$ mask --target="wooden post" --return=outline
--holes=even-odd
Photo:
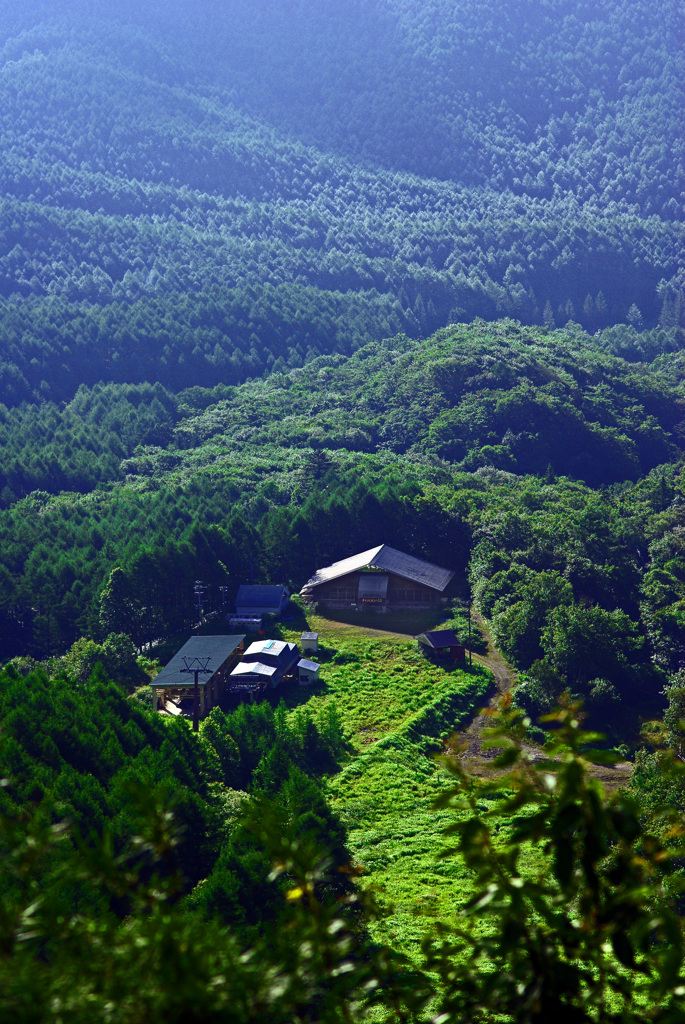
[[[199,657],[193,659],[185,658],[183,659],[185,667],[179,671],[183,674],[194,674],[194,700],[193,723],[193,731],[199,732],[199,683],[198,679],[200,672],[211,676],[213,671],[209,669],[209,657]]]
[[[193,724],[193,732],[199,732],[199,685],[198,680],[200,668],[194,668],[194,701]]]
[[[468,634],[469,656],[469,667],[472,667],[471,641],[471,605],[469,602],[468,609]]]

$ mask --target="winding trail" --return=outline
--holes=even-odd
[[[496,755],[496,750],[482,748],[482,732],[492,723],[489,714],[484,710],[475,717],[466,730],[455,734],[450,740],[448,750],[462,759],[472,774],[483,775],[491,770],[490,762]],[[488,669],[493,675],[496,688],[487,709],[494,709],[502,697],[516,681],[517,673],[494,644],[490,630],[479,612],[474,608],[472,614],[488,644],[487,655],[472,655],[474,661]]]
[[[482,733],[491,723],[490,716],[484,711],[476,716],[466,730],[454,734],[448,745],[448,751],[461,759],[471,775],[484,776],[492,774],[492,760],[496,755],[496,749],[482,748]],[[473,659],[491,671],[495,679],[496,691],[490,700],[488,708],[495,708],[502,697],[516,681],[517,673],[495,646],[488,626],[478,611],[473,608],[472,613],[488,643],[487,655],[473,655]],[[606,790],[610,791],[627,784],[634,766],[629,762],[620,762],[614,765],[589,765],[588,773],[601,782]],[[524,745],[532,761],[543,760],[545,756],[540,745],[532,743]]]
[[[496,708],[503,695],[516,683],[518,674],[495,645],[489,627],[477,609],[472,608],[473,621],[477,622],[488,645],[487,653],[483,655],[472,654],[473,661],[488,669],[494,677],[495,689],[487,708],[477,715],[465,730],[453,734],[446,746],[446,751],[454,756],[459,757],[470,774],[481,777],[491,776],[495,770],[491,764],[497,753],[496,749],[483,748],[482,733],[492,724],[489,710]],[[600,781],[608,792],[626,784],[634,767],[629,761],[616,764],[607,766],[593,765],[588,767],[589,774]],[[333,623],[338,630],[352,629],[369,637],[393,636],[407,641],[413,634],[332,620],[324,620]],[[524,745],[532,761],[545,759],[542,748],[534,743]]]

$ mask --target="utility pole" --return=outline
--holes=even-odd
[[[203,606],[202,599],[206,587],[202,580],[195,580],[194,591],[197,598],[199,622],[202,623]]]
[[[469,599],[468,608],[468,636],[469,658],[469,667],[472,667],[471,637],[471,603]]]
[[[214,671],[208,667],[211,657],[182,658],[183,659],[185,667],[179,671],[183,674],[194,674],[194,699],[193,722],[193,732],[199,732],[199,673],[211,675]]]

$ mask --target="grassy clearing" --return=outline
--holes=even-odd
[[[444,749],[442,740],[456,730],[464,730],[480,708],[487,704],[494,688],[491,672],[474,663],[472,670],[446,669],[423,658],[413,635],[437,623],[404,616],[366,616],[360,621],[334,621],[294,606],[282,622],[270,625],[268,635],[299,642],[302,630],[318,632],[321,646],[315,659],[322,664],[320,684],[312,687],[293,686],[272,695],[294,711],[305,704],[317,719],[329,703],[335,703],[349,746],[349,755],[341,770],[326,780],[327,795],[347,827],[350,851],[361,872],[361,885],[372,892],[384,913],[372,926],[372,937],[409,958],[418,969],[423,965],[422,942],[436,919],[454,922],[461,906],[474,893],[472,876],[458,857],[440,857],[447,840],[443,832],[454,819],[454,811],[435,811],[433,802],[453,781],[433,755]],[[380,1024],[388,1018],[383,1008],[378,1006],[365,1017],[367,1024]],[[522,862],[531,871],[539,870],[540,864],[531,853]],[[494,826],[504,839],[512,823],[503,819]]]
[[[315,713],[323,703],[333,699],[342,718],[346,734],[353,750],[360,752],[389,734],[406,726],[420,713],[432,707],[434,720],[432,736],[436,739],[457,727],[456,719],[450,720],[449,699],[458,691],[475,687],[474,693],[485,693],[487,676],[476,665],[470,672],[447,670],[428,661],[419,651],[416,641],[407,636],[339,623],[316,616],[309,616],[307,626],[320,634],[320,648],[317,659],[322,665],[320,685],[310,688],[293,688],[283,697],[292,708],[305,700]],[[282,630],[285,639],[299,639],[299,630]],[[468,711],[474,711],[480,704],[471,702]]]
[[[380,903],[389,913],[375,927],[376,937],[420,963],[420,942],[430,924],[429,915],[449,919],[470,891],[470,883],[459,861],[439,859],[439,853],[445,842],[443,832],[450,818],[449,814],[432,810],[432,803],[448,781],[447,777],[421,749],[421,745],[402,735],[392,735],[352,762],[331,782],[329,793],[348,828],[351,850],[363,873],[363,885],[373,889]]]
[[[328,795],[348,828],[350,848],[363,873],[362,885],[373,890],[388,914],[375,925],[374,936],[420,963],[420,943],[433,915],[449,920],[472,890],[470,881],[460,861],[439,858],[445,842],[443,832],[452,815],[434,810],[431,804],[451,781],[432,755],[441,749],[441,738],[464,726],[486,702],[493,682],[489,673],[475,665],[471,671],[447,670],[430,662],[419,653],[416,641],[398,632],[379,632],[377,617],[373,625],[332,622],[319,616],[309,616],[305,626],[320,633],[322,678],[318,687],[291,689],[284,697],[292,709],[306,702],[315,715],[332,699],[335,703],[350,745],[350,758],[338,774],[327,781]],[[283,630],[285,639],[296,639],[296,630]],[[304,628],[299,620],[292,625]]]

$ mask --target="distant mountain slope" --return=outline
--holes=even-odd
[[[192,610],[192,581],[201,577],[223,586],[227,570],[233,585],[249,579],[251,551],[269,550],[260,578],[304,581],[316,567],[377,543],[379,538],[440,564],[446,550],[456,565],[468,561],[470,527],[441,512],[432,526],[432,504],[451,509],[466,475],[480,495],[493,483],[517,494],[558,481],[565,492],[589,495],[588,485],[601,489],[597,499],[606,508],[637,480],[665,506],[675,497],[685,446],[682,353],[651,367],[615,358],[577,331],[548,332],[507,321],[490,324],[481,321],[444,329],[423,342],[401,337],[367,345],[347,359],[339,355],[321,357],[304,367],[232,388],[190,388],[174,397],[158,386],[84,388],[63,411],[51,403],[0,413],[0,503],[10,506],[0,509],[0,620],[15,651],[35,641],[34,649],[55,649],[87,630],[97,633],[99,595],[115,565],[136,565],[135,588],[153,588],[147,609],[156,608],[155,637]],[[381,482],[393,515],[385,516],[367,493]],[[354,523],[336,520],[330,502],[354,510]],[[629,559],[646,539],[631,541]]]
[[[489,324],[480,320],[470,325],[453,325],[422,341],[400,336],[365,346],[350,357],[320,357],[305,367],[233,388],[190,388],[174,397],[159,385],[81,387],[75,398],[62,409],[50,402],[0,413],[0,444],[5,456],[0,472],[0,507],[8,505],[34,491],[91,491],[99,483],[182,475],[226,459],[242,467],[274,449],[365,453],[388,452],[453,470],[474,471],[485,465],[521,474],[544,475],[550,463],[554,471],[599,486],[639,478],[658,465],[680,458],[685,447],[685,406],[680,359],[658,365],[632,364],[605,352],[579,329],[551,332],[506,321]]]
[[[580,0],[347,0],[336,2],[284,4],[278,0],[241,0],[230,5],[230,19],[209,2],[198,5],[205,18],[186,15],[182,31],[215,60],[214,74],[232,90],[241,107],[284,127],[302,140],[333,151],[424,176],[551,196],[556,187],[586,198],[609,189],[613,199],[639,205],[640,212],[675,217],[680,187],[673,176],[677,142],[682,129],[678,101],[682,35],[677,3],[667,0],[602,4]]]
[[[195,418],[178,423],[173,436],[176,448],[200,451],[198,443],[223,444],[229,450],[249,447],[320,448],[365,452],[390,451],[467,471],[488,465],[522,474],[543,475],[551,462],[555,471],[598,486],[643,476],[657,465],[680,457],[685,447],[685,399],[678,367],[660,369],[628,363],[598,349],[594,341],[576,330],[549,332],[507,321],[450,326],[421,342],[399,337],[366,346],[348,359],[321,359],[302,370],[245,385]],[[135,458],[126,464],[130,472],[135,467]]]
[[[679,59],[673,28],[676,1],[615,3],[607,12],[564,3],[497,5],[438,2],[285,4],[234,2],[226,5],[110,4],[95,18],[90,4],[8,4],[0,56],[0,269],[1,401],[40,397],[71,398],[80,382],[160,380],[173,390],[190,383],[229,382],[298,365],[323,352],[346,351],[399,330],[417,338],[454,319],[505,314],[550,325],[574,318],[592,331],[625,318],[672,327],[684,316],[678,276],[683,237],[675,198],[682,188]]]

